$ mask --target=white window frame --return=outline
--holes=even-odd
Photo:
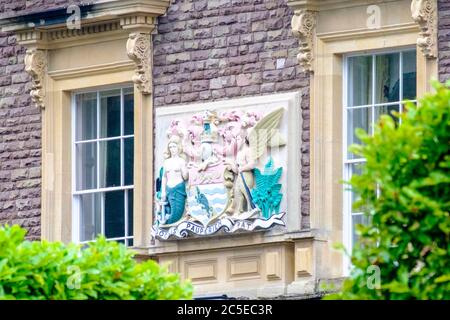
[[[374,128],[375,122],[375,107],[399,105],[399,112],[403,113],[403,53],[412,51],[416,51],[416,55],[420,53],[413,45],[408,47],[396,48],[385,50],[372,50],[368,52],[351,53],[343,55],[343,110],[342,114],[343,120],[343,148],[342,152],[343,160],[343,177],[344,181],[349,181],[351,177],[351,165],[357,163],[365,163],[366,159],[362,158],[354,159],[348,159],[348,138],[347,131],[348,119],[347,110],[362,108],[370,108],[372,124],[372,128]],[[348,74],[349,58],[354,57],[361,57],[364,56],[372,56],[372,104],[362,106],[348,107],[348,92],[349,78]],[[400,53],[399,58],[399,101],[386,103],[375,103],[376,75],[376,55],[390,54],[391,53]],[[345,185],[343,189],[343,243],[347,251],[351,254],[353,247],[353,231],[352,220],[353,216],[365,213],[353,213],[351,208],[352,204],[352,192],[348,190],[349,186]],[[349,275],[351,264],[350,258],[346,256],[344,259],[344,275]],[[413,103],[418,100],[412,100]]]
[[[93,241],[80,241],[80,225],[81,221],[80,202],[80,195],[87,194],[101,193],[104,199],[104,192],[134,190],[134,184],[124,186],[124,139],[133,138],[134,143],[134,132],[130,135],[124,135],[124,89],[133,89],[133,84],[125,84],[123,85],[104,86],[83,90],[73,91],[71,97],[71,110],[72,120],[71,127],[72,169],[72,210],[72,241],[79,244],[83,244]],[[85,94],[88,93],[97,93],[97,130],[96,139],[82,140],[76,142],[76,96],[80,94]],[[121,169],[120,178],[121,186],[117,187],[113,187],[99,188],[100,184],[100,147],[98,142],[112,140],[120,140],[120,147]],[[97,188],[77,191],[76,186],[77,181],[76,162],[76,145],[91,142],[96,142],[97,154],[96,176],[97,178]],[[100,92],[111,90],[117,90],[120,89],[120,110],[121,114],[120,121],[120,136],[100,138]],[[129,240],[134,241],[134,234],[128,235],[129,199],[128,192],[124,192],[124,219],[125,237],[107,238],[108,241],[123,241],[127,247]],[[105,236],[105,222],[104,201],[102,198],[101,205],[101,234]]]

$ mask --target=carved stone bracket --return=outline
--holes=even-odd
[[[127,53],[129,58],[134,61],[136,65],[135,74],[132,79],[137,86],[140,91],[145,94],[151,94],[152,90],[151,75],[151,47],[150,34],[146,33],[131,33],[127,42]]]
[[[151,66],[152,52],[151,33],[154,29],[156,24],[156,18],[148,15],[132,15],[122,17],[120,22],[123,29],[129,30],[130,34],[126,45],[128,57],[135,62],[136,65],[135,74],[132,79],[140,91],[144,94],[151,94],[152,90],[152,83]]]
[[[297,57],[301,66],[305,72],[313,72],[314,48],[314,43],[315,29],[317,21],[317,12],[309,10],[301,9],[303,10],[296,10],[291,22],[292,30],[294,35],[299,38],[300,51]]]
[[[39,107],[44,108],[44,101],[46,89],[45,88],[45,78],[47,71],[47,56],[46,51],[37,49],[28,49],[25,56],[24,61],[25,65],[25,69],[30,75],[32,79],[32,88],[30,94],[34,103]]]
[[[419,26],[421,30],[417,43],[420,48],[425,56],[430,59],[437,58],[437,26],[438,22],[437,9],[437,0],[412,0],[411,7],[412,17]]]

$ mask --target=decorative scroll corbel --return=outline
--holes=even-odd
[[[438,24],[437,7],[437,0],[412,0],[411,7],[412,17],[415,22],[419,25],[421,31],[417,40],[417,44],[421,49],[424,55],[428,58],[437,58],[437,28]]]
[[[37,49],[28,49],[25,56],[24,60],[25,66],[25,71],[31,75],[32,81],[32,88],[30,94],[34,103],[41,108],[45,108],[44,101],[46,89],[45,86],[45,78],[47,71],[47,56],[46,51]]]
[[[305,72],[313,72],[314,48],[314,41],[315,31],[317,20],[317,12],[309,10],[301,9],[303,10],[296,10],[291,22],[292,31],[295,36],[299,38],[299,53],[297,56],[300,64]]]
[[[127,53],[129,58],[135,62],[136,66],[135,74],[132,79],[137,86],[140,91],[144,94],[151,94],[152,90],[151,75],[151,43],[150,39],[151,35],[147,33],[131,33],[127,42]]]

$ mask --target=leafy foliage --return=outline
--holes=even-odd
[[[0,299],[67,300],[99,299],[130,300],[140,299],[145,300],[168,299],[190,299],[192,295],[192,287],[190,283],[180,283],[179,275],[168,273],[155,262],[150,260],[142,263],[137,263],[133,258],[133,252],[120,243],[107,241],[102,237],[89,244],[83,249],[78,245],[73,244],[65,245],[59,242],[35,241],[36,242],[24,241],[26,231],[16,225],[0,227]]]
[[[351,258],[353,268],[350,278],[344,282],[342,293],[327,297],[331,299],[337,298],[350,299],[450,299],[450,221],[449,216],[450,198],[450,80],[446,85],[435,83],[436,93],[421,99],[419,108],[411,103],[407,104],[406,111],[401,115],[395,115],[401,119],[400,127],[390,116],[382,116],[372,137],[358,129],[357,134],[364,145],[353,145],[350,151],[367,159],[361,175],[352,177],[351,182],[352,189],[362,198],[354,205],[360,208],[369,216],[371,222],[368,226],[358,225],[359,241],[354,247]],[[366,271],[376,265],[379,269],[380,287],[370,289],[368,282],[371,275]]]

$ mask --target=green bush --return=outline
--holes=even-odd
[[[35,241],[23,241],[26,231],[17,225],[0,227],[0,299],[47,299],[68,300],[91,299],[149,300],[164,299],[190,299],[192,295],[192,287],[189,282],[181,283],[178,275],[168,273],[156,263],[150,260],[142,263],[137,263],[133,258],[133,252],[123,245],[113,241],[109,242],[102,237],[82,248],[78,245],[72,244],[65,245],[59,242]]]
[[[420,101],[418,109],[413,103],[408,103],[404,114],[395,116],[400,118],[401,125],[397,125],[398,120],[386,115],[381,117],[372,137],[360,129],[357,134],[363,144],[351,146],[351,152],[367,159],[361,175],[352,177],[350,183],[352,188],[362,198],[354,205],[367,214],[371,223],[366,226],[358,225],[359,239],[352,252],[351,259],[353,267],[350,277],[343,283],[343,292],[326,298],[361,299],[450,299],[450,244],[449,240],[450,226],[449,212],[450,202],[450,80],[446,85],[435,83],[436,93],[428,95]],[[379,276],[379,286],[373,287],[373,276]]]

